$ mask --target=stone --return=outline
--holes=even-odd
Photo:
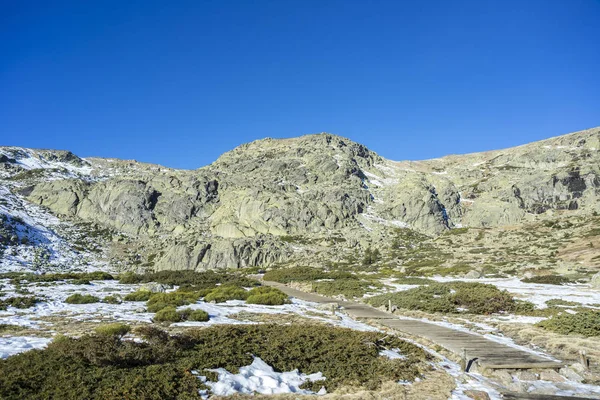
[[[566,379],[554,370],[542,370],[540,374],[540,380],[555,382],[564,382]]]
[[[475,270],[472,270],[465,274],[464,278],[469,279],[477,279],[481,277],[481,273]]]
[[[567,380],[572,381],[578,382],[580,383],[584,381],[584,378],[576,372],[571,368],[569,367],[564,367],[559,370],[559,374],[566,378]]]
[[[476,400],[490,400],[490,397],[488,393],[483,391],[475,390],[467,390],[463,391],[464,395],[471,399]]]
[[[515,378],[521,381],[534,381],[538,380],[538,375],[532,372],[528,371],[524,370],[526,371],[518,371],[514,374]]]
[[[590,282],[591,286],[595,288],[600,288],[600,272],[594,274],[591,279]]]
[[[165,291],[172,288],[172,286],[171,285],[156,283],[146,283],[148,284],[143,284],[140,288],[140,290],[144,290],[149,291],[153,293],[162,293],[167,292]]]

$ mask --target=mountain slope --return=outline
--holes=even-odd
[[[581,218],[581,232],[586,231],[598,210],[600,128],[595,128],[510,149],[414,162],[396,162],[382,158],[362,145],[338,136],[327,134],[308,135],[292,139],[265,139],[242,145],[222,155],[215,163],[193,171],[175,170],[155,165],[126,161],[92,158],[83,160],[68,152],[1,148],[2,185],[14,193],[48,209],[65,221],[94,223],[112,230],[120,239],[109,244],[111,256],[130,267],[164,269],[198,269],[260,267],[276,264],[314,262],[357,262],[369,247],[380,249],[386,262],[393,266],[406,264],[406,255],[402,256],[390,244],[398,239],[399,229],[410,230],[444,254],[450,251],[442,239],[456,228],[484,229],[490,237],[518,226],[536,226],[566,218]]]

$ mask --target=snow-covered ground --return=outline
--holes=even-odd
[[[70,224],[61,221],[43,208],[30,203],[17,194],[12,193],[7,185],[0,180],[0,215],[4,215],[8,222],[14,225],[20,244],[7,246],[0,260],[0,272],[31,272],[73,270],[90,271],[90,270],[107,269],[107,264],[98,259],[96,254],[86,251],[78,251],[58,232],[75,233],[75,228]]]
[[[35,337],[30,337],[22,336],[20,337],[0,337],[0,360],[22,352],[31,350],[45,348],[52,339]]]

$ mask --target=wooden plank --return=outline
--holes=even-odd
[[[502,399],[513,400],[595,400],[591,398],[565,396],[540,394],[518,393],[512,392],[506,392],[501,393]]]
[[[380,324],[390,328],[427,339],[462,357],[466,351],[466,358],[470,360],[476,358],[478,363],[482,368],[491,369],[557,369],[564,365],[523,350],[493,341],[483,336],[415,319],[401,319],[388,312],[377,309],[363,303],[340,301],[313,293],[308,293],[293,289],[279,283],[271,282],[264,282],[264,284],[278,288],[290,296],[321,304],[337,303],[343,309],[345,313],[354,318],[369,319],[374,319]]]
[[[508,361],[510,362],[499,364],[492,364],[480,363],[481,367],[485,369],[540,369],[559,369],[565,366],[565,364],[556,362],[549,362],[517,363],[512,362]]]

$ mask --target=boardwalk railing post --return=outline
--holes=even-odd
[[[393,312],[392,308],[392,304],[391,300],[388,300],[388,310],[391,314]]]
[[[581,350],[579,351],[580,363],[586,368],[584,369],[589,370],[589,360],[587,357],[586,352],[585,350]]]

